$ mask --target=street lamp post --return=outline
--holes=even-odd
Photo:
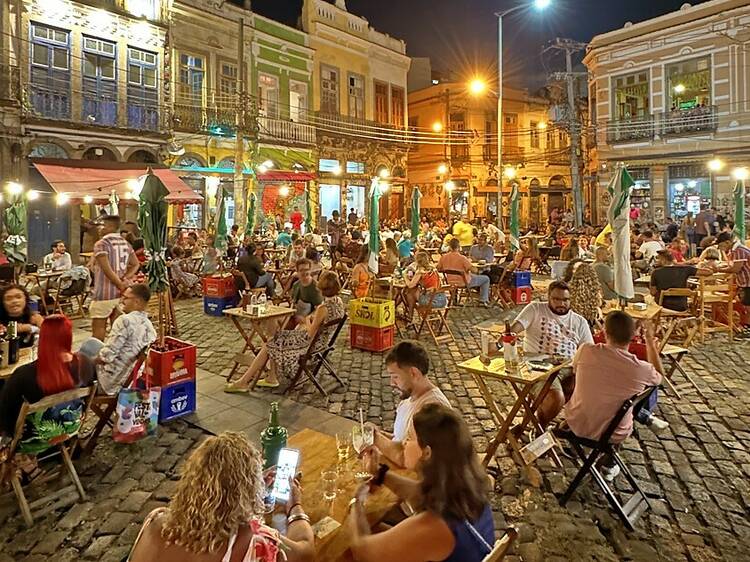
[[[505,11],[494,13],[498,20],[498,89],[497,94],[498,98],[497,109],[497,161],[498,195],[497,199],[498,227],[503,229],[502,206],[503,170],[502,141],[502,132],[503,116],[502,111],[503,89],[503,17],[504,17],[529,6],[528,2],[517,5]],[[534,0],[532,4],[539,11],[543,10],[551,4],[551,0]]]

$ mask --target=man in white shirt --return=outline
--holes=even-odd
[[[386,356],[385,364],[390,377],[391,386],[400,391],[401,401],[397,407],[393,434],[389,435],[376,427],[374,445],[390,462],[399,467],[404,467],[404,442],[408,439],[414,439],[413,417],[425,404],[436,403],[451,407],[449,401],[438,387],[429,380],[428,375],[430,364],[429,357],[424,347],[416,341],[405,340],[397,344]]]
[[[532,302],[523,309],[511,326],[512,331],[516,333],[524,332],[524,353],[529,358],[544,356],[558,356],[568,360],[574,357],[578,348],[585,343],[594,343],[588,322],[580,315],[570,310],[570,293],[567,283],[560,281],[555,281],[550,284],[548,292],[548,302]],[[559,414],[565,403],[565,396],[562,383],[558,377],[536,412],[542,426],[546,426]],[[541,390],[542,385],[538,385],[537,391]]]
[[[648,230],[643,233],[643,242],[635,254],[635,258],[644,260],[647,266],[649,266],[657,256],[658,252],[664,250],[664,246],[663,242],[655,237],[653,231]]]
[[[61,240],[55,240],[51,247],[52,252],[44,257],[43,263],[44,269],[55,271],[66,271],[72,269],[72,262],[70,254],[66,250],[65,242]]]

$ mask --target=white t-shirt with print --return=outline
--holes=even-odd
[[[435,387],[418,398],[411,397],[400,402],[397,408],[394,424],[393,441],[402,442],[413,432],[412,417],[422,409],[426,404],[436,403],[444,405],[450,408],[451,406],[447,398],[439,388]]]
[[[658,252],[665,249],[663,243],[657,240],[651,240],[643,243],[640,247],[638,251],[643,255],[643,259],[648,260],[655,258]]]
[[[572,311],[564,315],[558,315],[550,310],[548,303],[535,301],[527,305],[515,319],[522,324],[525,332],[524,343],[524,351],[528,356],[546,355],[550,356],[556,355],[571,359],[583,343],[593,343],[593,338],[587,321],[580,315]]]

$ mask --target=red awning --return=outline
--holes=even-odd
[[[296,171],[271,170],[264,173],[259,173],[257,177],[259,181],[268,182],[304,182],[316,179],[316,174],[306,171]]]
[[[52,162],[39,160],[33,160],[34,165],[44,178],[56,192],[67,194],[72,202],[82,202],[85,197],[90,196],[95,203],[106,203],[113,189],[122,201],[131,198],[131,184],[147,173],[149,165],[83,161],[59,161]],[[165,200],[171,203],[185,203],[202,201],[202,196],[189,187],[175,172],[169,169],[152,167],[153,173],[160,178],[169,192]]]

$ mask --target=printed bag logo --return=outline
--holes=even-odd
[[[188,406],[188,397],[186,393],[184,395],[173,397],[170,402],[170,407],[171,413],[176,414],[186,410]]]

